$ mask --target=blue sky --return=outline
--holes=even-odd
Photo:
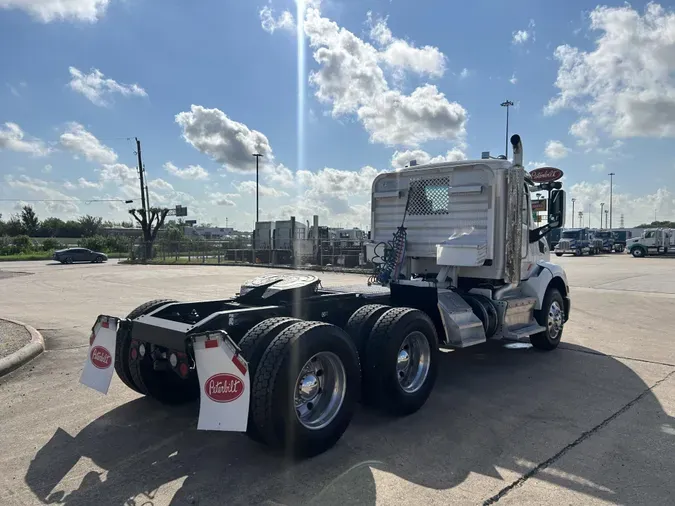
[[[675,219],[673,162],[675,127],[675,45],[675,16],[670,4],[582,2],[499,1],[445,2],[434,0],[328,0],[307,2],[304,11],[304,135],[298,143],[298,8],[294,0],[242,1],[73,0],[64,7],[58,0],[0,0],[0,40],[5,48],[0,57],[0,199],[66,200],[34,204],[40,216],[55,215],[66,218],[89,213],[116,220],[128,219],[124,203],[84,203],[90,199],[136,198],[134,144],[126,138],[140,137],[154,205],[188,205],[191,218],[250,230],[255,212],[253,151],[263,152],[261,217],[275,219],[293,214],[303,220],[318,212],[325,223],[367,227],[370,183],[378,171],[396,169],[411,160],[479,158],[482,150],[503,153],[505,112],[498,104],[508,98],[517,104],[511,111],[511,132],[522,134],[529,169],[544,164],[563,168],[568,193],[586,213],[590,205],[593,227],[609,192],[607,172],[615,172],[615,217],[624,214],[627,227],[652,218]],[[5,218],[22,203],[1,201],[0,210]]]

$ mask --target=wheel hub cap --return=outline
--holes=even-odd
[[[407,336],[402,343],[397,356],[396,373],[399,384],[406,393],[415,393],[423,386],[427,378],[429,370],[431,357],[431,352],[429,343],[425,335],[418,331],[414,331]]]
[[[311,400],[318,395],[319,388],[319,381],[317,377],[313,374],[309,374],[303,377],[302,376],[299,386],[299,393],[300,397],[304,400]]]
[[[306,429],[315,430],[322,429],[332,422],[341,409],[346,391],[346,371],[339,357],[331,352],[320,352],[308,360],[301,370],[296,381],[294,400],[295,409],[298,420]]]
[[[407,351],[403,349],[399,351],[397,363],[397,372],[405,372],[409,368],[410,364],[410,357]]]
[[[552,339],[556,339],[561,331],[563,324],[563,312],[558,302],[554,301],[551,305],[549,311],[547,323],[548,324],[549,336]]]

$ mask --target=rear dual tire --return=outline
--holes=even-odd
[[[426,314],[416,309],[401,307],[390,309],[383,313],[372,328],[365,347],[363,375],[363,403],[376,407],[389,414],[402,416],[411,414],[419,410],[426,402],[433,388],[437,377],[439,356],[438,339],[434,324]]]
[[[288,456],[295,458],[311,457],[325,451],[335,445],[349,425],[358,400],[360,387],[360,369],[357,350],[347,334],[338,327],[322,322],[301,321],[293,323],[276,336],[264,350],[252,378],[252,390],[250,404],[249,434],[254,438],[280,450]]]
[[[133,342],[129,332],[118,331],[115,356],[115,369],[120,380],[131,389],[165,404],[180,404],[193,401],[199,398],[199,386],[196,371],[190,371],[188,377],[183,379],[171,370],[155,370],[149,344],[144,344],[146,351],[143,357],[140,352],[140,343]],[[142,315],[147,314],[166,304],[176,302],[175,300],[162,299],[146,302],[128,314],[127,319],[135,319]]]

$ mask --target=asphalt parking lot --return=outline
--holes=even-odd
[[[391,419],[361,408],[342,440],[329,452],[304,462],[290,462],[238,434],[196,431],[196,405],[166,408],[127,389],[116,377],[106,398],[77,383],[86,355],[90,327],[99,313],[124,315],[146,300],[168,297],[180,299],[227,297],[237,290],[242,281],[269,271],[242,267],[90,265],[49,265],[43,262],[0,263],[0,270],[30,274],[0,278],[0,316],[20,320],[37,328],[45,337],[47,351],[26,366],[0,380],[0,504],[8,506],[29,504],[210,505],[260,504],[267,505],[570,504],[672,504],[675,476],[675,257],[638,259],[620,255],[553,259],[566,267],[574,307],[559,349],[545,354],[524,346],[485,345],[444,354],[441,374],[428,404],[416,414],[404,419]],[[322,274],[323,285],[354,283],[366,278],[359,275]]]

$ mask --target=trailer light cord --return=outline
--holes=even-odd
[[[384,241],[380,242],[375,246],[373,259],[374,267],[374,271],[368,280],[368,285],[377,284],[385,286],[393,279],[398,279],[405,258],[407,234],[406,229],[404,226],[408,211],[411,192],[409,189],[401,226],[398,227],[390,241]],[[385,248],[381,255],[377,251]]]

